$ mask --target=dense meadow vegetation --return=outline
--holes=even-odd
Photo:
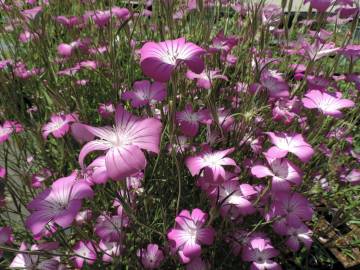
[[[353,233],[350,241],[340,244],[332,239],[350,233],[360,225],[360,79],[359,2],[355,0],[304,0],[308,12],[294,9],[292,0],[283,0],[280,7],[266,1],[188,0],[150,0],[146,1],[92,0],[64,1],[54,0],[0,0],[0,269],[184,269],[188,270],[239,269],[263,270],[272,269],[343,269],[338,257],[331,250],[336,249],[346,260],[355,261],[359,258],[360,234]]]

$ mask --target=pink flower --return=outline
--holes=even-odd
[[[77,116],[74,114],[68,114],[64,115],[52,115],[50,119],[51,121],[46,124],[42,127],[42,135],[45,140],[51,133],[55,138],[60,138],[64,136],[69,130],[70,126],[69,124],[73,122],[77,121]]]
[[[332,0],[304,0],[304,3],[310,2],[310,6],[314,9],[315,9],[319,12],[325,12],[332,4]]]
[[[79,42],[75,42],[77,41],[70,43],[71,44],[62,43],[58,45],[57,50],[58,54],[63,57],[70,57],[75,49],[79,46]]]
[[[298,193],[290,193],[287,191],[283,192],[276,192],[275,200],[270,207],[269,213],[266,216],[267,219],[278,217],[283,217],[283,219],[279,221],[275,222],[274,227],[275,231],[281,234],[281,233],[285,232],[288,225],[295,227],[298,227],[304,221],[308,221],[312,219],[313,211],[313,207],[306,198],[302,195]]]
[[[228,216],[232,219],[236,219],[240,216],[250,215],[256,212],[254,207],[250,201],[251,197],[257,194],[257,193],[251,185],[247,184],[242,184],[240,185],[238,179],[228,180],[218,185],[218,187],[212,190],[213,191],[208,190],[210,196],[220,207],[220,212],[223,217]]]
[[[197,79],[197,87],[203,88],[206,89],[210,89],[213,85],[213,80],[216,79],[228,80],[228,78],[224,75],[221,74],[220,70],[216,69],[217,70],[205,71],[205,70],[199,74],[192,72],[191,70],[187,71],[186,76],[188,79],[193,80]]]
[[[267,153],[269,157],[274,158],[282,158],[286,156],[290,152],[297,156],[301,161],[306,162],[310,160],[314,153],[314,151],[311,146],[306,142],[301,134],[296,134],[290,133],[292,134],[281,132],[265,132],[269,137],[271,141],[275,146],[270,148]]]
[[[290,236],[289,237],[286,242],[286,244],[293,252],[297,252],[300,248],[300,243],[302,242],[307,249],[311,249],[310,248],[313,242],[311,236],[312,236],[312,232],[306,225],[302,224],[297,227],[288,227],[287,230],[286,235]]]
[[[13,241],[12,229],[9,227],[0,227],[0,245],[7,245],[12,243]],[[3,253],[2,249],[1,251],[0,249],[0,258],[2,257]]]
[[[284,98],[289,97],[290,93],[289,92],[289,87],[286,81],[282,78],[281,74],[275,71],[271,70],[264,70],[261,74],[260,83],[261,81],[262,86],[266,88],[269,92],[269,96],[275,98]]]
[[[8,140],[10,136],[14,131],[14,128],[10,121],[6,121],[2,124],[4,125],[0,125],[0,144]]]
[[[213,243],[215,232],[212,227],[205,227],[205,223],[207,218],[207,214],[196,208],[191,213],[187,210],[182,210],[175,220],[176,222],[176,227],[170,230],[167,235],[169,240],[174,246],[176,250],[181,251],[180,255],[185,263],[189,262],[192,259],[200,256],[201,252],[201,244],[210,245]]]
[[[104,253],[102,257],[102,260],[105,262],[112,262],[114,258],[121,256],[121,253],[123,249],[123,244],[122,246],[121,242],[108,242],[101,240],[99,243],[99,249]]]
[[[112,242],[116,242],[121,240],[123,227],[127,227],[129,225],[129,221],[127,217],[118,215],[110,216],[105,214],[103,215],[102,215],[97,218],[97,222],[95,226],[95,232],[102,240]]]
[[[148,244],[146,249],[139,249],[137,252],[137,256],[141,261],[142,266],[146,269],[156,269],[160,267],[160,265],[164,259],[164,254],[157,244]]]
[[[198,257],[191,260],[191,262],[186,265],[186,270],[208,270],[210,269],[207,263],[204,262],[201,258],[202,257]]]
[[[290,190],[291,184],[296,186],[300,185],[302,178],[302,173],[300,169],[294,164],[290,161],[285,158],[272,158],[265,156],[269,165],[269,167],[262,165],[256,165],[251,168],[251,173],[258,178],[264,178],[262,177],[272,176],[272,190],[277,191],[286,190]]]
[[[112,117],[115,112],[115,106],[110,102],[106,102],[108,103],[101,103],[98,108],[98,112],[102,118],[108,118]]]
[[[277,100],[274,107],[272,111],[273,119],[277,121],[282,121],[286,124],[288,125],[289,124],[297,117],[300,112],[300,107],[301,103],[297,97],[292,98],[294,99],[288,99],[286,98]]]
[[[180,126],[181,132],[185,135],[190,137],[194,137],[198,133],[199,127],[199,123],[203,123],[205,124],[211,122],[210,118],[211,118],[209,113],[206,109],[198,111],[199,112],[194,112],[192,106],[189,104],[187,104],[184,111],[178,112],[176,114],[176,119]]]
[[[351,184],[352,185],[356,185],[360,184],[360,169],[352,169],[346,176],[342,177],[341,181],[347,183]]]
[[[133,86],[133,91],[127,91],[122,94],[122,100],[131,100],[131,104],[134,108],[138,108],[147,105],[154,104],[152,103],[163,101],[166,97],[167,94],[166,89],[166,84],[157,82],[151,83],[147,80],[140,81],[136,81]]]
[[[325,92],[322,92],[318,90],[310,90],[305,96],[302,100],[303,104],[306,108],[313,109],[319,109],[323,114],[328,115],[335,117],[341,117],[342,113],[340,109],[353,107],[355,104],[354,102],[348,99],[344,99],[338,98]]]
[[[57,257],[49,259],[44,260],[38,255],[33,255],[25,253],[18,253],[10,264],[9,268],[22,269],[27,269],[50,270],[58,270],[60,265],[60,259]],[[30,251],[39,251],[44,250],[49,251],[53,250],[57,248],[56,246],[58,246],[56,242],[51,242],[53,243],[48,243],[36,245],[31,245]],[[19,251],[28,251],[28,245],[22,241]]]
[[[100,156],[95,159],[92,163],[90,163],[85,170],[88,176],[89,176],[89,180],[93,183],[98,184],[102,184],[106,183],[109,178],[109,176],[106,169],[105,156]]]
[[[232,159],[225,156],[231,153],[236,149],[233,148],[213,152],[209,149],[204,151],[198,155],[191,157],[186,157],[185,164],[189,170],[192,176],[198,175],[202,169],[206,168],[212,175],[214,180],[223,179],[225,178],[225,170],[223,166],[236,166],[236,162]]]
[[[75,218],[75,221],[76,225],[80,226],[85,224],[91,221],[92,219],[92,211],[89,209],[88,209],[78,212]]]
[[[213,53],[218,52],[229,53],[233,47],[237,45],[238,41],[238,38],[234,36],[226,37],[225,36],[223,31],[220,31],[212,40],[212,45],[209,46],[209,52]]]
[[[59,23],[63,25],[68,28],[74,27],[74,26],[79,24],[81,21],[78,17],[74,16],[67,17],[65,16],[58,16],[54,18]]]
[[[153,118],[141,119],[132,115],[126,111],[120,106],[118,106],[115,114],[115,127],[105,127],[99,128],[86,125],[80,124],[91,133],[101,139],[91,141],[84,145],[79,154],[79,163],[84,168],[84,158],[91,152],[98,150],[106,151],[105,160],[105,164],[108,175],[115,180],[120,180],[142,170],[146,167],[146,159],[141,149],[147,150],[155,153],[159,153],[159,145],[162,126],[159,120]]]
[[[0,179],[4,179],[6,176],[6,172],[7,174],[6,168],[5,168],[1,166],[0,167]]]
[[[76,268],[81,269],[83,266],[85,261],[88,265],[91,265],[95,263],[97,256],[96,251],[94,247],[94,244],[90,241],[80,241],[78,242],[77,242],[73,249],[73,250],[76,255],[72,258],[74,262]],[[75,256],[78,255],[80,256]]]
[[[49,170],[45,168],[37,174],[32,175],[31,182],[32,187],[35,188],[41,188],[43,184],[43,182],[49,178],[52,175],[50,170]]]
[[[271,259],[279,255],[279,251],[277,250],[264,239],[260,238],[256,238],[251,240],[248,246],[243,250],[242,255],[243,260],[248,262],[252,262],[250,270],[278,270],[282,269],[281,266],[272,260]]]
[[[140,49],[141,58],[140,62],[144,74],[160,82],[165,82],[169,81],[173,70],[177,67],[177,65],[183,62],[195,73],[201,73],[204,68],[204,64],[200,57],[205,53],[205,50],[190,42],[186,42],[185,38],[181,38],[174,40],[169,40],[158,43],[152,42],[148,42]]]
[[[38,234],[46,227],[49,222],[53,222],[62,227],[62,228],[66,228],[70,226],[81,207],[82,203],[82,199],[93,197],[93,192],[89,185],[84,181],[76,180],[76,173],[69,175],[71,176],[61,178],[57,180],[48,188],[42,192],[28,204],[27,208],[31,213],[29,217],[27,218],[26,223],[27,228],[31,230],[33,234]]]

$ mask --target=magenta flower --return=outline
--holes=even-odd
[[[290,134],[282,132],[265,132],[269,137],[271,141],[275,146],[270,148],[267,153],[269,157],[274,158],[282,158],[286,156],[290,152],[297,156],[301,161],[306,162],[310,160],[314,153],[314,151],[311,146],[306,142],[301,134]]]
[[[85,261],[88,265],[91,265],[95,263],[97,256],[96,251],[94,245],[91,241],[80,241],[78,242],[77,242],[73,249],[73,250],[76,255],[72,258],[74,262],[76,268],[81,269],[83,266]],[[78,255],[80,256],[75,256]]]
[[[208,270],[210,269],[207,263],[204,262],[201,258],[202,257],[198,257],[191,260],[191,262],[186,265],[186,270]]]
[[[55,181],[50,188],[48,188],[42,192],[28,204],[27,208],[31,213],[29,217],[27,218],[26,223],[27,228],[31,230],[34,235],[39,234],[51,221],[64,228],[69,227],[75,218],[82,205],[82,199],[93,197],[93,192],[89,185],[84,181],[76,180],[76,173],[74,173],[69,176],[61,178]]]
[[[267,89],[270,97],[277,98],[285,98],[289,97],[290,93],[289,92],[289,87],[286,81],[282,78],[281,74],[273,70],[264,70],[261,74],[261,76],[260,81],[263,87]]]
[[[77,118],[76,114],[67,114],[65,115],[55,115],[51,116],[51,121],[46,124],[42,127],[42,135],[45,140],[51,133],[55,138],[60,138],[62,137],[69,131],[70,127],[69,123],[76,122]]]
[[[181,251],[180,255],[184,262],[188,262],[192,259],[200,256],[201,252],[201,244],[210,245],[213,243],[215,232],[212,227],[205,227],[205,223],[207,218],[207,214],[196,208],[191,213],[187,210],[182,210],[175,220],[176,222],[176,227],[170,230],[167,235],[169,240],[174,246],[176,250]]]
[[[9,227],[0,227],[0,245],[7,245],[12,243],[13,241],[12,229]],[[3,252],[0,248],[0,258],[2,257],[3,253]]]
[[[212,175],[214,180],[223,179],[225,178],[225,170],[223,166],[236,166],[236,162],[232,159],[225,156],[231,153],[236,149],[233,148],[213,152],[209,149],[204,151],[196,156],[186,158],[185,163],[190,172],[192,176],[198,175],[203,168],[207,169]]]
[[[274,227],[275,231],[281,234],[283,234],[288,226],[298,227],[304,221],[308,221],[312,219],[313,211],[313,207],[306,198],[302,195],[298,193],[291,193],[287,192],[276,192],[275,200],[270,207],[270,211],[266,216],[267,219],[278,217],[284,217],[279,221],[275,222]]]
[[[306,248],[309,250],[313,242],[311,236],[312,236],[312,232],[306,225],[302,224],[300,226],[296,227],[287,227],[287,231],[286,233],[289,237],[286,242],[286,244],[293,252],[297,252],[300,248],[300,244],[303,243]]]
[[[146,79],[141,81],[136,81],[133,86],[133,91],[127,91],[122,94],[122,100],[131,100],[131,104],[134,108],[138,108],[147,105],[162,101],[165,99],[167,94],[166,89],[166,84],[157,82],[152,83]]]
[[[7,171],[5,170],[7,169],[1,166],[0,167],[0,179],[4,179],[6,175]]]
[[[102,257],[102,261],[107,262],[112,262],[114,258],[118,257],[120,256],[123,249],[123,244],[122,246],[121,242],[108,242],[101,240],[99,243],[99,249],[104,253]]]
[[[147,248],[145,249],[140,249],[136,252],[137,256],[140,260],[142,265],[145,269],[156,269],[160,267],[160,265],[164,259],[164,254],[157,244],[148,244]]]
[[[98,108],[98,113],[99,113],[101,117],[106,118],[112,117],[115,112],[115,106],[110,102],[106,102],[108,103],[101,103]]]
[[[349,45],[348,45],[343,49],[339,52],[343,55],[350,61],[352,61],[354,64],[360,57],[360,45],[357,45],[351,44]]]
[[[70,28],[74,27],[74,26],[79,24],[81,21],[78,17],[74,16],[67,17],[65,16],[59,16],[55,17],[56,22],[57,22],[68,28]]]
[[[354,102],[348,99],[344,99],[338,98],[325,92],[322,92],[318,90],[310,90],[305,96],[302,100],[303,104],[306,108],[313,109],[319,109],[323,114],[328,115],[335,117],[341,117],[342,113],[340,109],[353,107],[355,104]]]
[[[314,9],[315,9],[319,12],[324,12],[331,6],[333,1],[331,0],[304,0],[304,3],[310,2],[310,6]]]
[[[291,185],[297,186],[301,184],[302,177],[302,173],[300,169],[294,164],[290,161],[285,158],[280,159],[276,158],[276,159],[265,156],[270,167],[262,165],[256,165],[251,168],[251,173],[258,178],[264,178],[262,177],[272,176],[272,190],[277,191],[286,190],[286,191],[290,190]]]
[[[105,156],[101,156],[96,158],[93,162],[88,165],[85,170],[87,175],[88,175],[89,179],[92,183],[98,184],[102,184],[106,183],[109,178],[109,176],[106,169]]]
[[[220,212],[222,216],[230,216],[231,219],[236,219],[240,216],[250,215],[256,212],[254,207],[250,201],[251,197],[257,194],[257,193],[251,185],[247,184],[239,184],[239,182],[236,178],[235,180],[227,180],[220,184],[217,188],[213,189],[209,195],[216,203],[220,205]]]
[[[106,170],[111,179],[117,180],[126,179],[124,178],[142,170],[146,167],[146,159],[141,149],[147,150],[155,153],[159,153],[159,145],[162,126],[160,121],[153,118],[141,119],[125,111],[122,106],[118,106],[115,115],[115,127],[103,127],[99,128],[81,124],[85,128],[91,133],[100,138],[100,139],[89,142],[82,147],[79,156],[79,163],[84,168],[84,158],[91,152],[98,150],[106,151],[105,160]]]
[[[80,226],[85,224],[91,221],[92,219],[92,211],[90,209],[86,209],[86,210],[81,211],[76,215],[75,220],[76,225]]]
[[[32,175],[31,180],[31,186],[34,188],[41,188],[43,186],[43,182],[49,178],[52,174],[50,170],[45,168],[45,169],[42,170],[37,174]]]
[[[226,37],[225,36],[223,31],[220,31],[212,40],[212,45],[209,46],[209,50],[208,51],[212,53],[219,52],[226,53],[226,54],[230,52],[233,47],[237,45],[238,41],[238,38],[234,36]]]
[[[341,178],[341,181],[345,183],[348,183],[352,185],[356,185],[360,184],[360,169],[355,169],[357,168],[353,169],[346,175]]]
[[[17,253],[10,265],[9,268],[20,269],[26,269],[49,270],[56,270],[60,269],[60,261],[58,257],[53,258],[49,259],[43,259],[38,255],[33,255],[25,253]],[[46,243],[37,245],[31,245],[30,251],[50,251],[56,249],[58,245],[55,241],[50,243]],[[27,252],[29,248],[26,243],[22,242],[20,246],[19,251]]]
[[[169,81],[173,70],[177,67],[177,65],[183,62],[195,73],[201,73],[204,68],[204,64],[200,56],[204,54],[205,50],[190,42],[186,42],[185,38],[180,38],[175,40],[169,40],[158,43],[152,42],[148,42],[140,49],[141,58],[140,62],[144,74],[152,78],[156,81],[163,82]]]
[[[197,87],[203,88],[206,89],[210,89],[213,85],[214,78],[215,79],[219,79],[226,80],[227,82],[228,78],[226,76],[221,74],[220,70],[216,69],[217,70],[213,70],[207,71],[205,70],[199,74],[192,72],[191,70],[187,71],[186,76],[188,79],[193,80],[197,79]]]
[[[199,112],[194,112],[192,106],[189,104],[187,104],[184,111],[178,112],[176,114],[176,119],[180,126],[181,132],[185,135],[190,137],[194,137],[198,133],[199,127],[199,123],[202,123],[207,124],[211,122],[211,117],[209,113],[206,109],[198,111]]]
[[[0,125],[0,144],[8,140],[10,136],[14,131],[14,127],[10,121],[6,121],[2,124],[4,125]]]
[[[129,225],[129,221],[127,217],[118,215],[110,216],[106,214],[102,215],[97,218],[97,222],[95,226],[95,232],[102,240],[112,242],[120,241],[122,236],[122,231],[123,227],[127,227]]]
[[[274,248],[270,243],[264,239],[260,238],[256,238],[251,240],[248,246],[243,250],[242,255],[243,260],[248,262],[252,262],[250,270],[282,270],[281,266],[271,259],[279,255],[279,251]]]
[[[288,125],[289,124],[297,117],[300,112],[300,104],[301,106],[300,100],[296,97],[292,98],[294,99],[288,99],[286,98],[277,100],[274,107],[272,111],[273,119],[277,121],[282,121],[286,124]]]

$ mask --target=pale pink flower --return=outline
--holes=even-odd
[[[115,106],[110,102],[106,102],[108,103],[103,103],[99,104],[98,111],[101,117],[105,118],[109,118],[113,116],[115,112]]]
[[[187,71],[186,76],[188,79],[193,80],[197,79],[197,87],[203,88],[206,89],[210,89],[214,85],[213,81],[216,79],[221,79],[227,81],[228,79],[226,76],[221,74],[220,70],[216,69],[217,70],[211,70],[209,71],[205,70],[199,74],[195,73],[190,70]]]
[[[226,37],[225,36],[223,31],[220,31],[212,40],[212,45],[209,46],[209,50],[208,51],[212,53],[219,52],[226,53],[226,54],[230,52],[233,47],[237,45],[238,41],[238,38],[234,36]]]
[[[236,219],[240,216],[251,215],[256,211],[250,200],[253,196],[257,194],[257,191],[253,189],[252,185],[246,184],[240,184],[236,178],[235,180],[229,180],[225,181],[218,185],[219,186],[211,191],[211,189],[208,190],[209,195],[216,204],[220,206],[220,212],[223,217],[228,216],[232,219]]]
[[[27,208],[31,212],[26,221],[27,228],[31,230],[34,235],[40,233],[51,221],[64,228],[69,227],[75,218],[82,205],[82,200],[93,196],[93,192],[89,185],[85,181],[77,180],[76,177],[76,173],[72,173],[70,176],[61,178],[57,180],[48,188],[42,192],[28,204]]]
[[[277,98],[285,98],[289,97],[290,93],[289,92],[289,87],[286,81],[282,78],[281,74],[276,71],[272,70],[267,70],[266,68],[261,74],[261,76],[260,81],[263,87],[267,89],[270,97]]]
[[[102,257],[102,261],[107,262],[112,262],[114,258],[118,257],[120,256],[123,249],[123,244],[122,246],[121,242],[108,242],[101,240],[100,239],[99,245],[99,249],[104,253]]]
[[[311,246],[313,241],[311,237],[312,237],[312,232],[306,225],[302,224],[297,227],[293,227],[291,226],[287,227],[286,235],[288,235],[288,240],[287,238],[286,244],[293,252],[297,252],[300,248],[300,244],[303,243],[306,248],[310,249]]]
[[[269,211],[266,215],[267,220],[274,218],[283,217],[279,221],[274,222],[274,231],[281,233],[286,231],[286,226],[290,225],[291,226],[296,227],[303,223],[301,221],[308,221],[312,219],[313,213],[313,207],[306,198],[302,195],[298,193],[290,193],[287,191],[282,192],[277,192],[274,197],[274,201],[271,205]]]
[[[76,225],[80,226],[85,224],[91,221],[92,219],[92,211],[89,209],[88,209],[78,212],[75,218],[75,221]]]
[[[290,152],[297,156],[300,160],[304,162],[308,162],[311,158],[313,156],[314,152],[313,148],[306,142],[301,134],[290,133],[280,132],[265,132],[269,137],[271,141],[275,146],[272,146],[267,152],[268,156],[274,158],[282,158],[286,156]]]
[[[33,255],[25,253],[18,253],[13,260],[9,266],[9,268],[20,269],[25,269],[48,270],[58,270],[60,265],[60,258],[56,257],[49,259],[44,260],[38,255]],[[57,248],[51,243],[47,243],[41,247],[41,244],[37,245],[31,245],[30,251],[42,251],[40,250],[49,251]],[[22,242],[19,249],[21,251],[28,251],[29,249],[28,245],[26,243]]]
[[[103,127],[99,128],[86,125],[80,124],[91,133],[100,138],[96,140],[91,141],[84,145],[79,154],[79,163],[84,168],[84,159],[89,153],[97,150],[106,151],[105,160],[105,164],[108,175],[115,180],[120,180],[142,170],[146,167],[146,159],[141,149],[147,150],[155,153],[159,153],[159,145],[162,126],[159,120],[152,118],[141,119],[125,111],[122,106],[118,106],[115,115],[115,127]]]
[[[160,265],[164,259],[164,254],[157,244],[148,244],[146,249],[140,249],[136,252],[137,256],[140,260],[142,265],[145,269],[156,269],[160,267]]]
[[[0,179],[4,179],[5,178],[7,173],[6,168],[5,168],[1,166],[0,167]]]
[[[208,264],[201,259],[201,257],[198,257],[193,259],[192,258],[191,262],[186,265],[186,270],[209,270],[210,268]]]
[[[106,169],[105,156],[101,156],[99,157],[98,157],[87,166],[85,170],[87,175],[88,175],[90,181],[95,184],[105,184],[109,178],[109,176]]]
[[[105,214],[100,216],[99,216],[96,221],[97,222],[94,228],[95,232],[102,240],[112,242],[120,241],[122,237],[122,234],[123,228],[128,226],[129,225],[129,221],[127,217],[118,215],[110,216]]]
[[[0,143],[2,143],[8,140],[10,136],[13,132],[13,130],[12,126],[7,123],[9,122],[6,122],[2,125],[0,125]]]
[[[175,40],[169,40],[158,43],[152,42],[148,42],[140,49],[141,58],[140,62],[144,74],[160,82],[165,82],[169,81],[173,70],[181,63],[184,62],[194,73],[201,73],[204,68],[204,64],[200,56],[204,54],[205,50],[190,42],[186,42],[185,38],[180,38]]]
[[[251,262],[250,270],[282,270],[281,266],[271,259],[281,254],[269,243],[265,239],[259,238],[255,238],[249,242],[248,246],[243,250],[242,254],[242,258],[244,261]]]
[[[12,229],[9,227],[0,227],[0,245],[7,245],[12,243],[13,241]],[[3,253],[3,252],[0,248],[0,258],[2,257]]]
[[[61,115],[55,115],[51,116],[50,121],[42,127],[42,135],[45,140],[51,133],[55,138],[60,138],[62,137],[69,131],[70,127],[69,123],[76,122],[77,118],[76,114],[68,114],[64,115],[60,114]]]
[[[214,180],[219,180],[217,179],[225,178],[225,170],[223,166],[236,166],[236,162],[232,159],[225,156],[231,153],[236,149],[232,148],[229,149],[212,152],[210,149],[206,150],[199,154],[195,156],[189,157],[186,158],[185,163],[190,172],[192,176],[198,175],[202,169],[208,170],[212,175]]]
[[[342,177],[341,181],[348,183],[352,185],[356,185],[360,184],[360,169],[352,169],[346,176]]]
[[[310,2],[310,6],[314,9],[315,9],[319,12],[324,12],[332,5],[333,1],[334,0],[304,0],[304,3]]]
[[[81,21],[81,19],[75,16],[65,17],[67,16],[58,16],[56,17],[55,18],[56,22],[57,22],[68,28],[74,27],[74,26],[79,24]]]
[[[293,163],[285,158],[273,158],[265,156],[269,166],[260,165],[256,165],[251,168],[251,173],[258,178],[264,178],[262,177],[272,176],[272,190],[277,191],[286,190],[290,190],[291,184],[296,186],[300,185],[302,178],[302,173],[300,169]]]
[[[346,108],[350,108],[356,105],[352,100],[339,98],[325,92],[317,90],[310,90],[305,96],[302,100],[303,104],[306,108],[313,109],[319,109],[323,114],[335,117],[341,117],[342,115],[341,109]]]
[[[95,263],[97,256],[96,251],[94,245],[91,241],[78,241],[74,247],[73,250],[75,254],[76,255],[72,258],[74,262],[75,267],[79,269],[83,267],[85,261],[88,265],[91,265]],[[78,255],[80,256],[75,256]]]
[[[200,256],[201,252],[201,244],[210,245],[213,243],[215,232],[213,228],[209,227],[205,227],[205,223],[207,218],[207,214],[196,208],[191,213],[187,210],[182,210],[176,218],[176,227],[171,229],[170,230],[167,235],[169,240],[173,245],[176,250],[179,251],[179,255],[181,256],[183,262],[188,263],[192,259]]]
[[[199,123],[202,123],[207,124],[211,122],[211,118],[209,113],[208,110],[204,109],[197,112],[194,112],[192,107],[189,103],[185,106],[185,110],[180,112],[176,112],[176,119],[180,127],[181,132],[185,135],[190,137],[194,137],[198,133],[199,127]]]
[[[150,105],[164,100],[167,94],[166,89],[166,84],[157,82],[152,83],[146,79],[141,81],[136,81],[133,86],[133,91],[128,91],[124,92],[121,96],[123,100],[131,100],[131,104],[134,108],[138,108],[146,105]]]

